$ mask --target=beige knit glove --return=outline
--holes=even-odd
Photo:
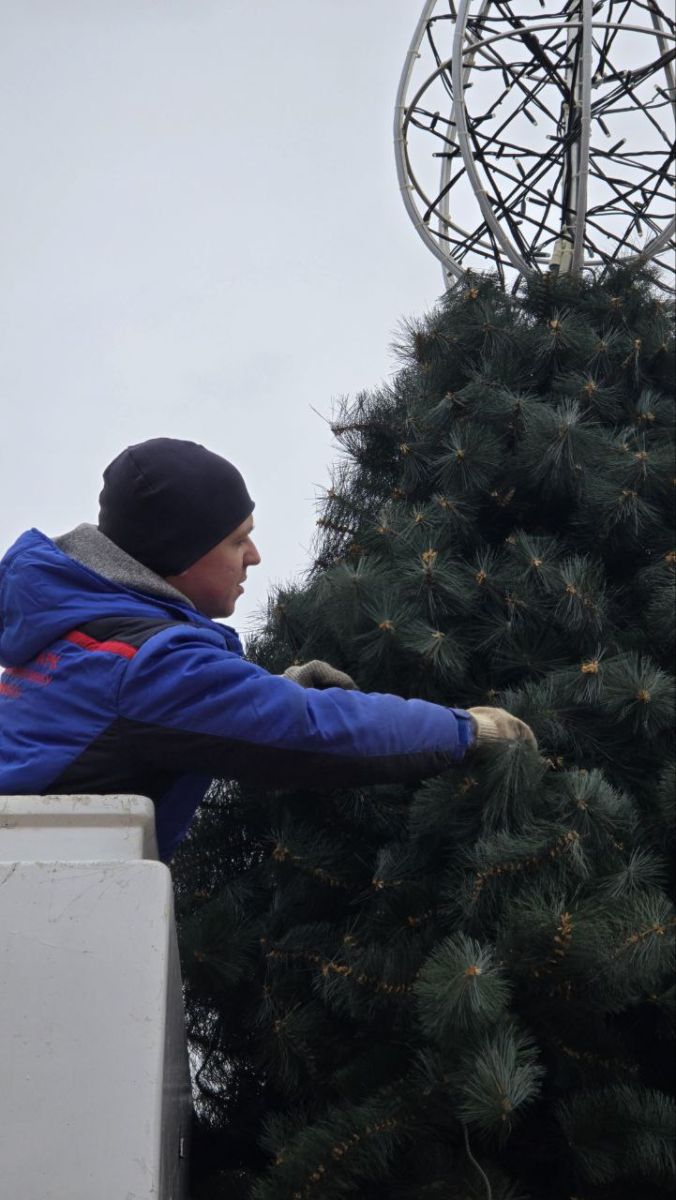
[[[502,740],[522,740],[528,742],[537,751],[536,739],[529,725],[500,708],[488,707],[474,707],[467,710],[473,718],[476,730],[476,747],[481,747],[492,742]]]
[[[283,672],[284,676],[306,688],[326,689],[332,687],[338,687],[348,690],[357,689],[357,685],[349,675],[320,660],[313,660],[302,665],[292,665]]]

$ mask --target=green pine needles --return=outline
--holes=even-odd
[[[674,1191],[674,793],[674,487],[672,311],[646,276],[620,270],[605,281],[537,278],[517,297],[504,294],[492,278],[474,278],[451,289],[431,316],[403,331],[400,370],[390,385],[342,404],[333,428],[343,453],[319,517],[315,562],[303,584],[278,591],[252,652],[271,671],[317,656],[350,673],[361,688],[462,706],[500,704],[533,726],[540,752],[520,743],[493,749],[424,784],[313,794],[265,793],[225,785],[215,790],[175,864],[188,1016],[196,1073],[197,1122],[193,1150],[193,1200],[606,1200],[666,1200]]]

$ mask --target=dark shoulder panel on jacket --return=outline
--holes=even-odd
[[[184,621],[158,619],[157,617],[147,618],[113,616],[96,619],[79,625],[78,630],[98,642],[102,643],[118,641],[138,649],[152,636],[165,629],[186,624]]]

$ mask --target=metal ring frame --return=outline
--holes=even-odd
[[[630,261],[652,261],[667,275],[674,272],[673,250],[676,227],[673,205],[673,143],[658,118],[676,111],[674,68],[676,25],[654,0],[569,0],[555,17],[532,11],[536,0],[461,0],[457,12],[453,0],[426,0],[406,57],[395,105],[395,148],[398,179],[406,207],[422,239],[442,263],[445,281],[474,269],[496,268],[503,281],[535,270],[576,271]],[[414,132],[443,149],[427,153],[424,167],[429,171],[432,157],[442,160],[437,189],[432,196],[413,167],[410,141]],[[518,132],[523,117],[534,125],[544,116],[557,130],[539,148]],[[484,111],[470,113],[466,94],[478,79],[478,92],[499,75],[498,95],[488,95]],[[435,65],[407,96],[426,41]],[[447,116],[422,106],[435,87],[447,97]],[[636,68],[633,59],[644,50],[649,35],[658,53]],[[619,121],[622,137],[608,149],[609,124]],[[525,58],[515,62],[508,55],[514,44]],[[445,55],[437,46],[439,30],[445,34]],[[631,34],[631,66],[621,61],[627,54]],[[623,149],[629,136],[634,148]],[[452,28],[452,54],[447,52]],[[646,92],[652,84],[656,99]]]

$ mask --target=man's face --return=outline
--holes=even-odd
[[[254,523],[250,515],[241,525],[183,572],[177,575],[167,576],[167,582],[185,594],[194,604],[198,610],[211,618],[228,617],[233,613],[237,600],[242,593],[247,568],[258,564],[262,560],[251,537]]]

